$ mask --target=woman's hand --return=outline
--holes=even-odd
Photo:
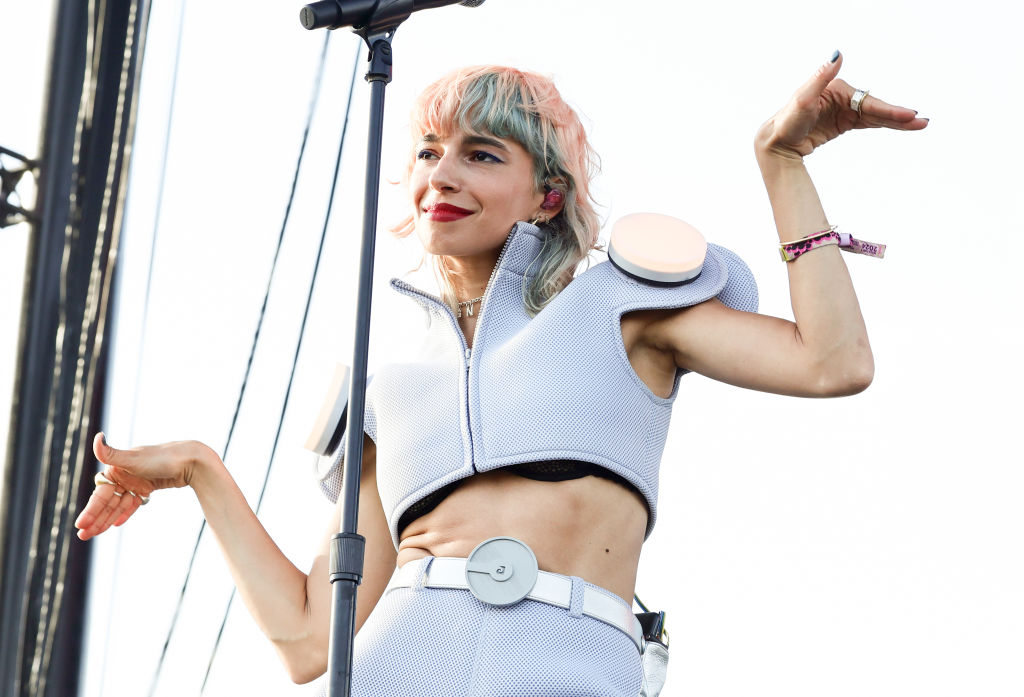
[[[836,57],[819,68],[815,75],[796,91],[786,106],[761,126],[755,140],[758,156],[774,155],[789,159],[799,160],[823,144],[852,129],[865,128],[888,128],[900,130],[920,130],[928,126],[928,119],[917,117],[915,110],[891,105],[870,95],[863,100],[860,114],[851,107],[851,100],[856,89],[837,77],[843,60],[842,55],[836,52]]]
[[[101,432],[94,438],[93,449],[97,460],[107,465],[97,477],[96,489],[75,522],[80,540],[86,540],[105,531],[110,527],[122,525],[148,498],[157,489],[178,488],[190,485],[198,471],[207,463],[220,458],[209,447],[195,441],[183,441],[124,450],[113,449],[106,442]]]

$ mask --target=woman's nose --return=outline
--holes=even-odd
[[[460,188],[460,176],[458,170],[457,164],[452,157],[446,154],[441,156],[437,161],[431,172],[429,180],[431,188],[437,191],[458,191]]]

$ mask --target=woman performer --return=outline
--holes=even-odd
[[[381,368],[368,389],[358,531],[367,539],[364,575],[359,593],[352,694],[523,695],[638,695],[641,679],[639,644],[630,609],[642,543],[656,520],[658,468],[679,378],[687,370],[755,390],[814,397],[849,395],[865,389],[872,380],[873,359],[852,283],[802,159],[820,145],[856,127],[922,130],[928,123],[911,110],[890,105],[835,79],[843,60],[837,51],[756,134],[755,149],[788,263],[794,322],[756,314],[756,288],[742,260],[712,244],[699,277],[685,286],[663,287],[642,284],[609,264],[599,264],[573,279],[575,269],[597,242],[598,223],[589,194],[592,156],[583,127],[549,80],[535,74],[494,66],[456,71],[428,88],[413,110],[414,148],[407,179],[412,209],[400,232],[415,232],[440,271],[441,298],[395,280],[394,287],[426,308],[431,323],[424,351],[410,362]],[[106,465],[77,525],[84,540],[125,522],[156,489],[191,486],[221,547],[245,602],[297,683],[313,680],[326,669],[330,606],[327,540],[338,528],[338,514],[308,575],[299,570],[276,548],[214,450],[189,441],[120,451],[109,446],[100,434],[93,445],[97,459]],[[341,472],[336,468],[324,484],[337,495]]]

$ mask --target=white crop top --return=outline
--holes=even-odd
[[[737,310],[756,311],[757,288],[749,269],[733,252],[711,244],[700,276],[685,285],[671,288],[646,285],[602,261],[578,276],[532,319],[523,306],[524,279],[531,277],[545,232],[529,223],[518,223],[512,230],[483,299],[471,351],[450,308],[438,298],[395,278],[391,286],[421,305],[430,317],[427,337],[417,356],[406,362],[380,367],[367,389],[364,430],[376,443],[376,473],[379,492],[396,548],[399,540],[398,520],[409,507],[433,492],[474,474],[526,462],[572,460],[596,464],[626,480],[644,497],[649,507],[648,536],[656,519],[659,468],[681,370],[669,398],[656,396],[631,368],[621,336],[620,317],[634,310],[687,307],[714,297]],[[343,442],[320,486],[335,501],[341,489]]]

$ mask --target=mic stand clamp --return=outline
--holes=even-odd
[[[369,67],[365,78],[367,82],[382,82],[386,85],[392,81],[392,51],[391,42],[397,28],[397,25],[387,30],[370,33],[364,28],[353,32],[363,38],[370,51],[368,58]],[[379,158],[377,164],[379,169]]]

